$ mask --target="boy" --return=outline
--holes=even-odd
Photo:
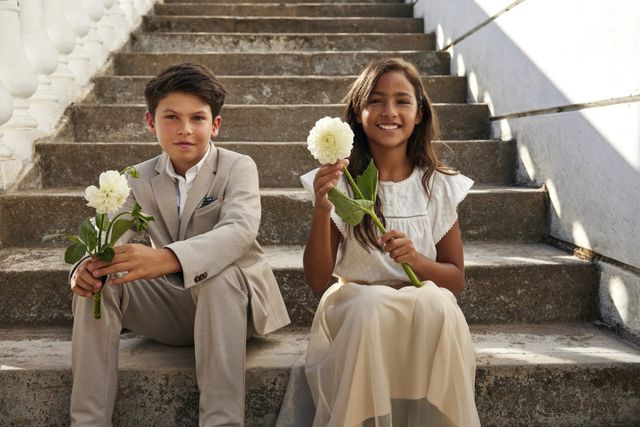
[[[81,262],[71,273],[74,321],[72,343],[73,390],[71,400],[71,425],[111,425],[117,386],[119,336],[123,328],[171,345],[195,345],[196,375],[200,396],[199,413],[201,426],[242,426],[244,422],[244,358],[247,339],[253,331],[264,335],[290,322],[274,276],[256,239],[261,214],[257,168],[249,157],[215,147],[210,139],[217,137],[221,124],[220,110],[224,102],[225,91],[209,69],[189,63],[172,66],[147,83],[145,95],[148,110],[145,117],[149,130],[156,136],[163,151],[161,155],[135,166],[141,177],[129,181],[132,190],[124,209],[130,209],[136,200],[145,213],[155,217],[148,230],[153,247],[136,244],[123,244],[115,248],[115,257],[109,264],[90,258]],[[94,320],[92,293],[101,287],[100,276],[112,274],[102,292],[102,319]]]

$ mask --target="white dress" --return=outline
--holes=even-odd
[[[426,280],[421,288],[411,286],[391,287],[409,282],[403,269],[383,252],[373,249],[368,252],[355,240],[351,227],[342,222],[334,211],[332,219],[342,234],[334,274],[340,280],[325,291],[317,309],[310,332],[310,340],[304,363],[294,367],[277,425],[301,427],[337,427],[374,426],[379,427],[480,426],[474,400],[475,359],[468,327],[454,295],[448,290]],[[380,182],[378,190],[386,220],[386,230],[396,229],[409,235],[419,252],[434,260],[436,256],[436,244],[450,229],[457,219],[456,209],[474,182],[462,175],[433,174],[430,183],[431,197],[427,196],[421,181],[424,170],[416,168],[408,179],[400,182]],[[302,177],[304,187],[312,194],[315,170]],[[337,186],[346,192],[347,183],[343,178]]]

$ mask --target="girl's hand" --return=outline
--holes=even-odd
[[[379,242],[385,252],[387,252],[392,259],[397,263],[405,263],[414,269],[417,264],[419,253],[416,251],[412,241],[402,232],[395,230],[391,230],[381,236]]]
[[[320,167],[314,179],[315,209],[328,213],[333,206],[326,195],[331,189],[335,187],[343,172],[342,168],[348,166],[348,160],[346,160],[338,161],[332,165],[324,165]]]

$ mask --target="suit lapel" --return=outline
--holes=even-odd
[[[211,142],[209,156],[198,173],[189,191],[180,223],[179,232],[179,240],[184,240],[189,222],[194,212],[199,206],[205,196],[207,196],[213,182],[217,168],[218,156],[218,150]]]
[[[166,172],[166,163],[169,159],[167,154],[163,153],[158,161],[155,169],[158,175],[151,179],[151,186],[161,215],[173,241],[178,240],[178,231],[179,223],[177,201],[176,186],[175,182]]]

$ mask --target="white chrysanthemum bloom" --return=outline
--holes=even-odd
[[[322,164],[333,164],[337,161],[347,158],[352,150],[354,134],[349,125],[338,118],[324,117],[316,122],[314,126],[310,131],[307,140],[309,150],[315,159],[316,159]]]
[[[110,170],[100,174],[99,181],[100,187],[92,186],[87,187],[85,191],[85,198],[88,202],[87,205],[96,209],[97,213],[102,214],[106,213],[111,214],[119,210],[124,204],[130,192],[126,177],[120,174],[118,171]]]

